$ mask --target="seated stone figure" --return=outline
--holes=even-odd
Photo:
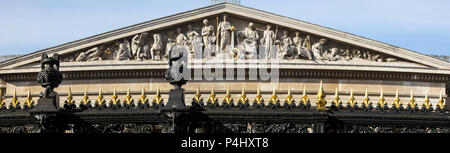
[[[122,43],[121,43],[118,41],[115,42],[116,45],[119,46],[118,49],[115,54],[115,60],[120,61],[125,60],[129,60],[131,56],[132,57],[130,48],[131,50],[130,44],[128,40],[124,39]]]
[[[241,31],[238,32],[238,36],[243,39],[244,39],[241,44],[241,47],[244,54],[245,54],[249,53],[248,58],[256,59],[257,57],[257,52],[258,46],[257,41],[258,43],[259,37],[258,32],[255,30],[254,23],[250,22],[249,25],[245,30]]]
[[[313,56],[315,60],[323,60],[327,58],[324,58],[322,54],[326,52],[327,49],[326,48],[325,44],[327,41],[327,39],[323,38],[321,39],[320,40],[320,41],[313,45],[312,48]]]

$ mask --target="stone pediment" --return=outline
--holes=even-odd
[[[271,58],[281,64],[280,68],[293,69],[322,69],[368,71],[389,71],[450,74],[450,63],[412,51],[347,33],[305,22],[246,7],[230,4],[218,4],[146,22],[123,28],[25,55],[0,63],[0,73],[14,73],[35,72],[39,67],[40,55],[45,52],[50,54],[57,53],[62,56],[61,71],[68,71],[139,69],[163,69],[167,68],[164,56],[172,46],[180,45],[185,46],[194,53],[199,49],[205,52],[205,46],[209,46],[209,51],[214,52],[224,44],[233,48],[240,48],[232,51],[225,54],[232,54],[244,50],[252,50],[252,43],[248,43],[247,40],[253,40],[252,31],[256,32],[258,38],[254,41],[258,49],[268,46],[273,46]],[[213,30],[207,31],[203,22],[208,18],[209,24]],[[218,26],[217,22],[222,22],[226,13],[228,21]],[[250,22],[254,24],[254,28],[248,28]],[[217,32],[219,26],[226,30]],[[271,25],[270,30],[266,30],[266,25]],[[276,33],[274,37],[269,32]],[[277,52],[284,52],[279,56]],[[263,54],[260,58],[267,58]],[[204,58],[215,58],[213,57],[200,57]]]

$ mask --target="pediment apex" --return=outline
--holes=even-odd
[[[262,23],[268,23],[285,28],[296,30],[316,36],[343,43],[371,50],[394,57],[400,58],[406,61],[422,65],[430,68],[439,69],[450,70],[450,63],[409,50],[352,34],[321,26],[279,15],[251,8],[228,3],[222,3],[168,16],[122,28],[83,39],[71,42],[54,47],[35,52],[6,61],[0,63],[0,69],[11,69],[29,64],[34,63],[40,60],[40,55],[45,52],[50,54],[54,53],[58,53],[62,55],[71,54],[80,50],[89,49],[100,44],[109,43],[149,31],[174,27],[195,21],[202,21],[203,19],[225,13],[237,17],[243,18]]]

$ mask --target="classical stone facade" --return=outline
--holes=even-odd
[[[150,21],[65,44],[11,59],[0,63],[0,72],[2,95],[7,99],[16,99],[20,102],[32,97],[38,97],[41,88],[35,78],[40,70],[40,57],[42,53],[59,54],[61,59],[60,67],[64,80],[55,91],[59,94],[60,106],[72,105],[78,108],[88,104],[86,97],[91,97],[91,106],[95,107],[96,97],[105,96],[105,107],[114,106],[119,99],[121,105],[125,98],[134,97],[135,101],[143,95],[157,95],[148,99],[164,104],[168,98],[170,87],[164,77],[169,57],[186,57],[189,62],[185,63],[193,79],[184,86],[186,93],[185,103],[190,107],[197,95],[211,95],[212,89],[221,107],[224,99],[226,105],[231,104],[238,106],[243,94],[249,99],[248,106],[253,106],[253,99],[259,97],[264,100],[265,107],[271,105],[275,94],[282,101],[289,97],[298,103],[306,95],[316,95],[322,80],[323,98],[327,102],[323,107],[338,107],[339,103],[333,104],[335,94],[343,100],[343,107],[347,106],[348,100],[350,108],[368,106],[363,104],[367,98],[374,99],[374,110],[377,106],[377,102],[383,97],[389,107],[398,105],[398,101],[404,102],[405,107],[412,95],[419,106],[431,106],[435,109],[447,102],[450,89],[450,63],[391,45],[297,20],[233,4],[218,4]],[[257,124],[248,130],[258,132],[258,127],[276,126],[292,132],[307,132],[311,125],[294,124],[290,125],[270,125]],[[267,67],[268,72],[277,72],[277,82],[260,78],[257,69]],[[321,98],[316,96],[309,96],[310,105],[316,107]],[[225,124],[225,127],[232,130],[246,125]],[[212,68],[213,80],[205,77],[207,68]],[[350,132],[361,127],[344,127],[340,132]],[[104,129],[114,130],[113,125],[98,125]],[[134,127],[148,129],[148,125],[129,125]],[[374,127],[366,130],[373,133],[381,128]],[[203,96],[205,106],[210,96]],[[6,102],[5,106],[9,107],[15,103]],[[75,103],[67,103],[68,96],[71,100]],[[232,80],[227,80],[227,76],[231,76]],[[201,79],[194,79],[197,74]]]

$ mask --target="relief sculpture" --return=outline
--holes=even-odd
[[[184,47],[188,48],[188,58],[207,59],[216,56],[218,50],[222,54],[228,54],[235,59],[242,57],[251,58],[287,60],[310,61],[330,61],[341,62],[356,61],[379,62],[395,62],[400,60],[391,56],[371,50],[349,45],[318,36],[312,35],[293,29],[285,28],[280,36],[277,36],[278,32],[278,25],[273,29],[274,26],[269,23],[257,23],[243,19],[233,18],[233,25],[229,22],[230,18],[227,14],[223,14],[221,22],[217,16],[217,24],[211,25],[208,18],[198,21],[193,21],[185,25],[160,31],[149,31],[137,34],[124,38],[95,46],[89,49],[79,51],[69,55],[63,56],[62,62],[76,62],[110,60],[121,61],[127,60],[146,61],[146,60],[157,61],[168,60],[168,52],[175,46]],[[235,46],[235,38],[238,45]]]

